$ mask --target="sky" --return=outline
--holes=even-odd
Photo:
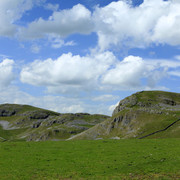
[[[27,104],[63,113],[68,113],[85,112],[93,114],[104,114],[111,115],[113,110],[119,101],[135,92],[145,90],[160,90],[165,91],[180,92],[180,0],[119,0],[114,1],[110,0],[15,0],[0,0],[0,104],[6,103]]]

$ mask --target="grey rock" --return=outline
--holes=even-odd
[[[16,111],[14,110],[12,110],[0,109],[0,115],[1,117],[5,117],[8,116],[6,117],[11,116],[16,114]]]
[[[119,112],[125,109],[127,109],[131,108],[131,107],[136,105],[137,103],[137,97],[135,95],[131,95],[133,96],[130,96],[120,101],[119,104],[115,109],[112,114],[112,116],[113,116]]]
[[[32,125],[32,128],[36,128],[40,127],[41,123],[40,121],[35,123]]]
[[[33,114],[30,115],[30,119],[44,119],[48,118],[49,114],[45,112],[39,112],[35,111],[31,113]]]

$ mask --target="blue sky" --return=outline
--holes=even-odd
[[[111,115],[112,111],[120,100],[138,91],[147,90],[160,90],[176,92],[180,92],[180,1],[176,0],[122,0],[118,1],[106,0],[82,0],[78,1],[70,0],[0,0],[0,66],[0,103],[9,103],[28,104],[64,113],[84,112],[106,114]]]

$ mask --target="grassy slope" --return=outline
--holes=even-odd
[[[162,129],[166,127],[170,124],[177,120],[180,116],[180,109],[179,107],[179,111],[171,111],[172,108],[173,110],[173,106],[166,109],[160,110],[160,111],[164,112],[161,114],[157,114],[145,112],[141,111],[141,112],[136,111],[139,109],[138,105],[134,105],[136,106],[131,107],[131,111],[132,115],[133,113],[137,115],[136,119],[133,125],[135,128],[139,128],[138,134],[138,138],[148,134]],[[162,98],[169,99],[170,99],[177,102],[176,103],[180,105],[180,95],[179,93],[175,93],[160,91],[144,91],[144,92],[136,94],[137,100],[139,102],[141,102],[145,104],[151,103],[151,107],[153,105],[157,105],[158,103],[162,103]],[[179,122],[173,126],[167,130],[167,131],[156,134],[147,138],[166,138],[170,137],[179,138],[180,136],[180,132],[179,130],[180,124]],[[122,114],[129,113],[127,110],[117,113],[113,118],[117,117]],[[113,134],[117,134],[121,137],[122,137],[123,131],[119,132],[118,130],[114,130],[116,131],[111,133]],[[155,109],[158,110],[158,108]],[[170,108],[170,110],[167,109]]]
[[[82,129],[78,129],[78,126],[89,128],[98,123],[101,122],[109,116],[99,115],[93,115],[77,113],[78,114],[62,114],[47,110],[42,109],[27,105],[9,104],[2,104],[4,105],[0,105],[0,109],[4,109],[8,111],[16,110],[16,114],[11,116],[6,116],[0,117],[0,120],[8,121],[11,125],[16,127],[20,129],[6,130],[4,130],[0,125],[0,138],[1,136],[0,141],[4,140],[2,138],[13,141],[30,139],[32,140],[36,140],[41,138],[41,140],[65,139],[70,137],[72,134],[74,135],[83,131]],[[73,120],[82,120],[88,124],[77,124],[79,125],[73,126],[67,126],[66,123],[71,122],[75,121]],[[29,117],[31,116],[38,116],[38,114],[44,114],[44,113],[48,114],[50,118],[44,119],[35,119]],[[39,121],[43,122],[42,123],[38,128],[32,128],[34,122],[35,123]],[[48,125],[49,121],[60,121],[62,120],[66,122],[61,124],[57,122],[58,123],[49,124]]]
[[[170,99],[176,102],[176,104],[179,104],[179,106],[178,111],[171,111],[173,108],[173,106],[169,107],[165,107],[167,108],[162,110],[162,114],[145,113],[141,112],[141,113],[137,115],[138,123],[139,127],[143,127],[139,130],[139,137],[143,136],[156,131],[163,129],[175,121],[180,118],[180,97],[180,93],[176,93],[160,91],[145,91],[136,95],[138,101],[141,102],[145,103],[145,104],[150,102],[152,106],[153,105],[157,105],[158,103],[162,103],[162,98],[169,99]],[[147,138],[166,138],[170,137],[179,138],[180,136],[180,129],[179,131],[180,125],[180,121],[166,131],[162,132],[159,133],[149,137]],[[135,110],[139,107],[135,106],[132,108]]]
[[[163,129],[175,121],[179,118],[180,118],[180,111],[170,112],[169,110],[168,115],[164,113],[165,114],[154,114],[146,112],[137,112],[137,110],[131,110],[131,114],[136,114],[136,119],[132,120],[130,124],[130,126],[132,125],[134,129],[140,129],[136,131],[135,130],[134,136],[135,134],[135,138],[141,137],[156,131]],[[180,123],[178,122],[170,128],[164,132],[161,132],[155,135],[148,137],[149,138],[165,138],[170,137],[179,138],[180,136],[180,130],[179,132]],[[119,128],[113,130],[108,136],[108,137],[115,136],[124,137],[128,137],[128,135],[126,135],[127,131],[125,127],[122,128],[124,129],[119,130]],[[130,113],[126,111],[122,111],[112,118],[118,117],[118,115],[123,115],[128,113]],[[133,134],[130,134],[130,137],[133,138]],[[118,126],[121,127],[121,126],[122,125]]]
[[[180,179],[180,143],[179,139],[153,139],[149,140],[109,140],[87,141],[72,141],[50,142],[51,141],[43,142],[11,142],[0,143],[0,176],[2,180],[17,179],[19,180],[24,179],[96,179],[173,179]]]

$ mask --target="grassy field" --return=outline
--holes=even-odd
[[[8,142],[0,143],[0,180],[27,179],[180,179],[180,139],[147,139],[139,140],[131,139],[129,140],[111,140],[81,141],[62,141],[54,142],[50,141],[44,142]]]

